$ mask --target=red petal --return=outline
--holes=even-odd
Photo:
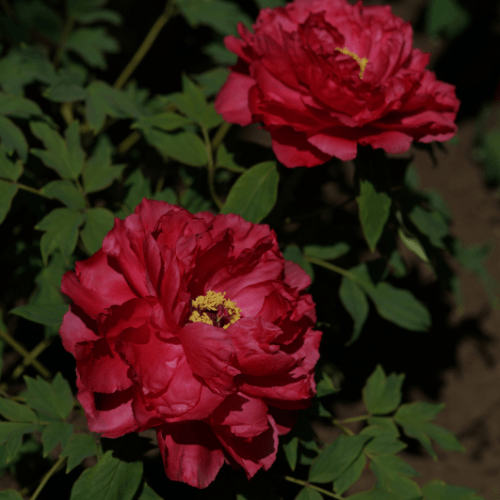
[[[318,133],[307,138],[308,142],[315,146],[324,153],[338,158],[344,161],[347,161],[356,158],[357,152],[357,144],[355,140],[349,139],[344,137],[340,137],[326,133]]]
[[[74,304],[71,304],[68,312],[64,315],[62,324],[59,332],[61,336],[63,347],[69,352],[75,356],[75,347],[77,343],[98,340],[96,321],[92,319],[81,309]]]
[[[244,126],[252,123],[252,115],[249,108],[248,95],[250,88],[256,84],[255,80],[250,76],[234,72],[229,75],[227,80],[221,89],[215,100],[215,109],[227,122],[234,123]]]
[[[202,422],[191,421],[177,424],[167,424],[157,427],[157,439],[162,456],[166,473],[171,480],[184,482],[198,488],[205,488],[213,481],[224,462],[224,454],[209,425]]]

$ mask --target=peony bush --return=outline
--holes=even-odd
[[[443,404],[410,400],[420,375],[394,373],[403,356],[416,356],[416,346],[442,333],[436,327],[436,303],[461,302],[456,262],[478,275],[494,303],[498,289],[484,267],[485,248],[466,247],[450,232],[451,216],[439,192],[420,189],[410,148],[453,147],[459,103],[453,85],[436,79],[429,55],[413,47],[413,26],[393,14],[389,5],[352,4],[344,0],[260,0],[245,6],[231,0],[168,0],[166,4],[75,0],[16,0],[0,2],[0,233],[2,248],[0,427],[1,499],[150,500],[181,497],[188,499],[406,500],[479,499],[474,490],[430,477],[415,481],[417,473],[406,461],[408,444],[436,459],[436,446],[451,452],[465,451],[452,432],[433,423]],[[433,295],[415,278],[424,267],[442,295]],[[339,419],[341,401],[358,402],[362,412]],[[393,348],[391,334],[405,340],[405,352]],[[429,23],[429,33],[437,37],[440,24]]]

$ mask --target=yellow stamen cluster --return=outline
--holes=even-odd
[[[360,79],[363,79],[363,75],[365,70],[368,63],[368,59],[366,58],[361,58],[355,53],[351,51],[346,47],[342,48],[338,47],[334,49],[340,52],[353,58],[358,64],[360,68],[360,72],[359,75]]]
[[[241,318],[241,309],[237,307],[235,302],[225,298],[226,292],[221,293],[210,290],[205,295],[201,295],[192,301],[192,306],[194,309],[188,320],[192,322],[200,322],[212,325],[215,323],[205,311],[216,312],[221,305],[227,313],[228,324],[224,325],[223,328],[226,329],[232,324]]]

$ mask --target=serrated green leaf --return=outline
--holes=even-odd
[[[15,117],[28,119],[31,116],[41,116],[42,112],[39,106],[34,102],[23,97],[14,95],[4,92],[0,92],[0,115],[10,115]]]
[[[323,500],[323,496],[317,491],[311,488],[305,487],[299,493],[295,498],[295,500]]]
[[[313,267],[304,257],[299,247],[294,244],[289,244],[283,252],[283,256],[285,260],[291,261],[299,265],[310,277],[312,283],[314,280],[314,271]]]
[[[172,131],[192,123],[192,120],[175,113],[169,112],[163,112],[165,113],[156,114],[148,117],[144,117],[133,123],[132,128],[141,129],[143,130],[152,127],[167,131]]]
[[[350,248],[348,244],[344,242],[340,242],[336,244],[329,246],[306,245],[303,250],[305,255],[323,260],[333,260],[338,258],[344,255],[349,252]]]
[[[54,304],[42,305],[26,304],[28,305],[19,306],[10,310],[10,313],[20,316],[30,321],[46,325],[60,326],[64,315],[68,310],[68,304]]]
[[[66,445],[73,434],[73,425],[66,422],[56,421],[58,422],[52,422],[46,425],[41,435],[41,438],[43,446],[43,456],[46,457],[60,442],[63,449]]]
[[[34,423],[37,422],[37,418],[34,412],[28,407],[20,404],[12,400],[0,398],[0,413],[5,419],[16,422]]]
[[[401,389],[404,379],[404,374],[399,375],[392,374],[387,378],[382,367],[378,364],[376,368],[369,378],[363,390],[363,400],[366,407],[371,414],[386,414],[396,410],[401,401],[402,395]]]
[[[22,163],[12,161],[6,149],[3,145],[0,145],[0,177],[13,181],[17,181],[22,174],[23,170]]]
[[[41,238],[41,250],[43,261],[47,266],[48,258],[56,249],[60,249],[62,255],[66,262],[69,262],[69,258],[73,252],[76,246],[78,237],[78,228],[84,223],[84,218],[82,214],[74,209],[64,208],[57,208],[52,211],[39,222],[35,227],[35,229],[46,231]]]
[[[18,190],[17,185],[7,181],[0,180],[0,224],[4,221],[11,207],[12,201]]]
[[[297,437],[295,436],[290,438],[285,438],[282,445],[289,465],[292,470],[296,470],[295,469],[297,463],[298,453],[298,446],[299,442]]]
[[[34,379],[24,375],[24,380],[27,386],[27,390],[25,396],[27,405],[32,408],[51,417],[64,419],[67,418],[73,406],[73,399],[70,387],[67,381],[66,381],[59,372],[51,383],[50,383],[38,377]]]
[[[346,310],[352,318],[354,323],[352,336],[347,345],[349,345],[356,341],[360,334],[368,316],[369,312],[369,304],[364,292],[353,280],[346,276],[342,277],[342,278],[339,290],[339,298]]]
[[[82,173],[84,188],[87,193],[97,192],[110,186],[114,180],[120,176],[126,165],[112,165],[112,159],[113,147],[107,136],[101,135],[94,150],[93,154],[88,160],[85,165]]]
[[[132,500],[140,484],[143,466],[141,462],[134,462],[130,463],[124,462],[112,456],[112,452],[109,450],[95,466],[84,471],[74,485],[71,494],[70,500]]]
[[[355,435],[351,436],[341,435],[332,443],[326,446],[310,468],[308,480],[310,482],[326,483],[336,480],[357,458],[362,451],[364,445],[372,437],[360,435]]]
[[[44,97],[51,101],[60,103],[73,102],[85,99],[87,96],[87,92],[81,85],[75,84],[69,84],[66,83],[62,84],[58,84],[48,87],[43,94]]]
[[[337,494],[341,495],[351,486],[359,479],[366,465],[367,460],[365,455],[362,452],[351,464],[348,468],[344,470],[342,474],[335,480],[334,485],[334,489]]]
[[[383,231],[386,222],[389,216],[391,204],[391,199],[385,192],[377,192],[371,182],[363,179],[360,183],[360,194],[357,198],[359,209],[359,216],[364,235],[371,251],[374,251]]]
[[[411,331],[425,331],[431,326],[431,317],[427,308],[418,300],[414,296],[410,291],[394,287],[388,283],[382,282],[377,285],[369,294],[372,299],[379,314],[383,318]]]
[[[57,180],[56,181],[52,181],[47,184],[41,189],[41,193],[46,196],[57,199],[67,206],[68,208],[75,209],[81,209],[85,208],[85,199],[82,194],[70,180]]]
[[[27,160],[28,152],[28,145],[23,133],[20,128],[16,125],[7,117],[0,115],[0,137],[1,143],[9,153],[15,150],[24,164]]]
[[[66,49],[76,53],[91,66],[105,70],[107,66],[104,53],[114,53],[119,51],[119,45],[116,39],[108,35],[105,29],[100,27],[93,28],[81,28],[76,30],[69,38],[66,45]]]
[[[234,3],[222,0],[207,0],[203,1],[195,0],[179,0],[177,4],[183,15],[192,27],[196,27],[200,24],[207,25],[222,35],[237,34],[236,27],[240,21],[249,28],[252,24],[252,19],[246,14]]]
[[[61,457],[68,457],[66,473],[68,473],[82,462],[85,458],[97,455],[97,446],[92,436],[88,434],[74,434],[63,448],[61,455]]]
[[[481,500],[476,495],[474,490],[469,488],[451,485],[446,484],[444,481],[438,480],[433,480],[425,485],[422,489],[425,500]]]
[[[206,165],[208,161],[205,146],[202,140],[195,134],[191,132],[182,132],[175,134],[169,134],[153,129],[146,129],[143,131],[146,141],[158,151],[163,157],[170,157],[184,164],[196,167],[200,167]]]
[[[85,247],[90,256],[101,248],[103,240],[107,233],[112,229],[114,222],[114,217],[113,213],[106,209],[102,208],[93,208],[86,210],[84,214],[85,224],[80,234]]]
[[[279,175],[277,171],[275,162],[263,162],[252,167],[240,176],[231,189],[224,205],[221,210],[222,214],[234,213],[240,215],[246,220],[255,223],[259,223],[270,213],[276,202],[279,179]]]

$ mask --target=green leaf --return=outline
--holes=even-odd
[[[163,157],[170,157],[184,164],[196,167],[200,167],[207,164],[207,153],[203,141],[195,134],[191,132],[182,132],[175,134],[167,134],[158,130],[152,129],[144,129],[144,136],[146,141],[158,151]]]
[[[67,14],[78,19],[81,16],[89,13],[94,11],[100,7],[107,3],[107,0],[67,0]]]
[[[283,0],[255,0],[255,4],[256,3],[258,8],[260,9],[269,8],[282,7],[286,5],[286,2]]]
[[[352,336],[347,345],[349,345],[356,341],[360,334],[368,316],[369,310],[369,304],[364,292],[353,280],[346,276],[342,277],[342,278],[339,290],[339,298],[345,308],[353,320],[354,324]]]
[[[68,473],[82,462],[85,458],[97,455],[97,446],[92,436],[88,434],[74,434],[64,447],[60,457],[68,457],[66,473]]]
[[[422,489],[425,500],[481,500],[476,495],[474,490],[469,488],[445,484],[442,480],[433,480],[425,485]]]
[[[421,402],[416,402],[403,405],[399,408],[394,417],[394,420],[403,427],[405,434],[418,440],[422,445],[431,455],[434,459],[438,459],[432,448],[428,433],[429,430],[427,424],[444,408],[444,404],[437,404]]]
[[[386,414],[396,410],[401,401],[402,395],[401,389],[404,379],[404,374],[398,375],[392,374],[387,378],[382,367],[378,364],[376,368],[369,378],[363,390],[363,400],[366,407],[371,414]]]
[[[270,213],[276,202],[279,179],[279,175],[277,171],[275,162],[263,162],[252,167],[242,174],[231,188],[226,201],[221,210],[222,214],[234,213],[239,215],[248,221],[255,223],[259,223]]]
[[[317,491],[311,488],[305,487],[299,493],[295,498],[295,500],[323,500],[323,496]]]
[[[368,418],[368,422],[370,426],[377,427],[387,432],[396,436],[399,436],[399,432],[397,427],[394,422],[393,418],[389,417],[372,416]]]
[[[416,255],[423,261],[429,264],[429,260],[425,251],[421,244],[417,238],[411,235],[405,233],[405,232],[402,228],[398,228],[398,235],[401,240],[406,247]]]
[[[85,208],[85,199],[82,194],[70,180],[57,180],[48,183],[41,189],[41,193],[46,196],[57,199],[69,208],[74,209],[81,209]]]
[[[346,469],[343,472],[334,482],[334,489],[337,494],[341,495],[351,486],[359,479],[366,465],[367,460],[365,455],[362,452],[351,465]]]
[[[80,24],[92,24],[96,22],[106,22],[115,25],[120,25],[122,22],[122,16],[117,12],[113,10],[107,9],[101,9],[95,11],[82,14],[78,16],[78,20]]]
[[[73,434],[73,425],[66,422],[56,421],[58,422],[52,422],[46,425],[41,435],[41,438],[43,446],[43,456],[46,457],[60,442],[63,449],[66,445]]]
[[[74,209],[62,208],[58,208],[53,210],[46,216],[34,228],[45,232],[41,239],[41,251],[43,260],[46,266],[49,257],[56,249],[60,249],[62,255],[66,262],[69,262],[69,258],[73,252],[76,246],[78,237],[78,229],[84,221],[83,215]]]
[[[129,212],[133,212],[136,206],[145,198],[151,199],[152,195],[150,187],[149,180],[144,177],[140,169],[138,168],[129,175],[124,185],[130,188],[124,201],[125,206],[128,208]]]
[[[423,495],[420,489],[416,483],[408,478],[400,475],[392,479],[386,476],[383,483],[377,482],[376,487],[377,490],[389,493],[388,500],[423,500]]]
[[[190,188],[183,192],[180,201],[181,206],[190,212],[195,213],[208,210],[212,205],[211,201],[206,199],[195,190]]]
[[[50,383],[38,377],[34,379],[27,376],[23,377],[27,387],[25,395],[27,405],[34,409],[51,417],[63,419],[67,418],[73,406],[73,399],[70,387],[67,381],[66,381],[59,372],[51,383]]]
[[[134,462],[130,463],[124,462],[112,456],[112,452],[109,450],[95,466],[84,471],[74,485],[71,494],[70,500],[132,500],[140,484],[143,466],[141,462]]]
[[[193,76],[197,83],[201,85],[201,89],[205,97],[209,97],[213,95],[218,93],[222,86],[226,81],[229,74],[229,70],[227,68],[217,67]]]
[[[397,430],[395,433],[377,426],[371,425],[363,429],[362,434],[373,436],[373,438],[366,446],[364,450],[367,453],[371,455],[376,454],[395,454],[406,448],[406,444],[399,440]]]
[[[0,413],[5,419],[16,422],[20,422],[33,423],[37,422],[37,418],[33,411],[29,407],[20,404],[12,400],[0,398]]]
[[[391,199],[385,192],[377,192],[371,182],[363,179],[360,183],[360,194],[357,198],[359,209],[359,216],[364,235],[371,251],[374,251],[383,231],[386,222],[389,216],[391,204]]]
[[[401,458],[395,455],[388,454],[386,455],[373,455],[371,458],[370,469],[373,471],[377,478],[377,487],[390,490],[391,484],[394,480],[398,480],[400,476],[409,477],[421,475],[417,471]]]
[[[3,145],[0,145],[0,177],[2,177],[13,181],[17,181],[22,174],[23,168],[21,163],[12,161],[6,149]]]
[[[338,383],[324,370],[322,374],[322,379],[318,382],[317,387],[317,397],[320,398],[332,394],[339,392],[340,388]]]
[[[55,170],[63,179],[77,179],[83,169],[84,153],[80,143],[79,128],[79,121],[74,121],[66,130],[66,141],[55,131],[49,127],[46,123],[40,122],[31,122],[30,127],[33,134],[44,143],[46,150],[35,149],[31,149],[31,153],[40,158],[46,166]]]
[[[138,500],[164,500],[146,483],[144,483],[142,489],[140,496],[139,496]]]
[[[157,114],[139,119],[138,121],[134,122],[131,128],[139,129],[143,130],[154,127],[166,131],[172,131],[176,129],[184,127],[193,121],[176,113],[168,112],[163,113]]]
[[[289,438],[284,438],[282,445],[290,468],[294,471],[297,463],[298,453],[298,446],[299,442],[297,437],[296,436]]]
[[[440,213],[436,211],[430,212],[417,205],[412,210],[409,214],[410,219],[420,231],[428,237],[431,244],[436,247],[442,249],[444,248],[444,244],[442,240],[445,236],[449,234],[449,227],[447,222]]]
[[[101,248],[103,240],[107,233],[112,229],[114,222],[114,217],[113,213],[106,209],[102,208],[90,208],[84,214],[85,224],[80,234],[85,247],[88,253],[91,255],[98,251]]]
[[[431,325],[431,317],[429,312],[426,307],[407,290],[396,288],[385,282],[377,284],[369,294],[373,301],[379,314],[383,318],[411,331],[426,331]]]
[[[0,445],[5,443],[12,438],[18,435],[22,435],[33,431],[38,428],[38,424],[30,423],[0,422]]]
[[[62,103],[73,102],[86,99],[87,95],[87,92],[81,85],[75,84],[62,83],[64,84],[58,84],[48,87],[43,94],[44,97],[54,102]]]
[[[30,321],[45,325],[49,325],[60,326],[64,315],[68,310],[68,304],[56,304],[40,305],[26,304],[28,305],[19,306],[10,310],[10,313],[20,316]]]
[[[177,4],[181,12],[191,26],[195,28],[200,24],[207,25],[222,35],[237,34],[236,27],[240,21],[249,28],[252,24],[252,19],[246,14],[235,4],[231,2],[222,0],[178,0]]]
[[[0,224],[4,221],[11,207],[12,201],[18,190],[17,185],[6,181],[0,180]]]
[[[432,36],[442,35],[447,38],[454,38],[464,31],[470,23],[470,16],[467,10],[456,0],[431,0],[427,7],[425,19],[425,28],[428,34]]]
[[[299,265],[311,278],[311,282],[314,281],[314,271],[313,267],[304,257],[299,247],[294,244],[289,244],[283,252],[283,256],[285,260],[291,261]]]
[[[66,45],[66,49],[75,52],[92,67],[97,67],[104,70],[107,69],[107,64],[103,53],[114,53],[119,51],[119,45],[115,38],[109,36],[104,28],[98,27],[94,28],[81,28],[76,30],[69,38]]]
[[[350,248],[348,244],[344,242],[340,242],[334,245],[328,246],[306,245],[303,250],[305,255],[323,260],[333,260],[338,258],[344,255],[349,252]]]
[[[18,491],[11,489],[7,490],[0,491],[0,500],[24,500],[23,498]]]
[[[112,166],[112,159],[113,147],[107,136],[101,135],[94,150],[93,154],[84,166],[82,177],[85,191],[89,193],[100,191],[110,186],[114,180],[121,175],[125,165],[120,165]]]
[[[17,152],[23,163],[26,163],[28,154],[28,145],[23,133],[19,127],[6,117],[0,115],[0,137],[1,143],[10,154],[15,150]]]
[[[232,171],[243,173],[247,170],[239,165],[234,161],[234,155],[228,152],[223,142],[217,150],[216,157],[216,167],[226,167]]]
[[[326,446],[319,456],[313,463],[310,469],[308,482],[327,483],[336,480],[357,458],[362,451],[364,445],[370,438],[369,436],[357,435],[349,436],[341,435],[332,443]]]
[[[212,42],[207,45],[202,49],[204,53],[211,57],[215,62],[221,65],[226,66],[230,66],[236,64],[237,60],[237,56],[228,50],[222,42]],[[1,59],[0,62],[1,65]]]
[[[33,116],[41,116],[42,112],[39,106],[34,102],[21,96],[14,95],[4,92],[0,92],[0,115],[10,115],[15,117],[27,119]]]

